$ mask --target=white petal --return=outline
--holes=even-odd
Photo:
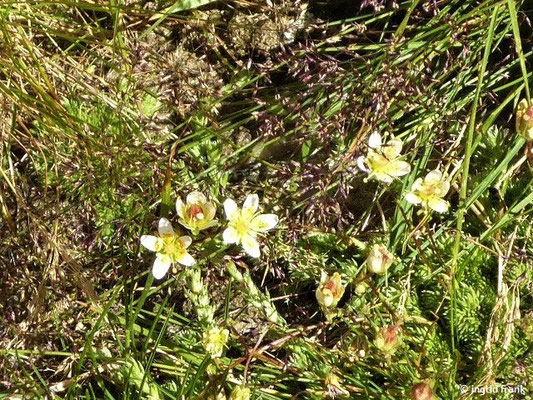
[[[181,199],[179,197],[176,201],[176,211],[180,218],[185,218],[185,205]]]
[[[420,204],[422,201],[418,196],[411,192],[405,195],[405,200],[410,203],[413,204]]]
[[[381,147],[382,143],[381,135],[377,132],[374,132],[369,136],[368,145],[371,148],[375,149]]]
[[[158,231],[160,236],[171,235],[175,234],[171,224],[169,220],[165,218],[161,218],[159,221]]]
[[[216,209],[213,203],[208,202],[204,204],[205,218],[206,220],[210,220],[213,219],[216,213]]]
[[[228,198],[224,201],[223,205],[226,216],[229,219],[231,219],[232,214],[238,209],[238,207],[234,200]]]
[[[182,244],[184,247],[185,248],[189,247],[191,245],[192,241],[191,237],[187,236],[181,236],[179,239]]]
[[[202,229],[206,229],[214,226],[218,224],[218,220],[216,219],[214,219],[210,221],[202,227]]]
[[[186,198],[186,202],[189,204],[201,204],[206,202],[207,200],[204,194],[200,192],[196,191],[189,193]]]
[[[224,243],[229,244],[235,243],[239,243],[240,239],[238,234],[236,230],[232,227],[229,227],[224,230],[223,235],[223,239]]]
[[[385,173],[379,172],[373,172],[372,174],[377,180],[387,184],[389,184],[393,182],[393,177]]]
[[[251,227],[254,231],[261,232],[265,232],[275,227],[279,220],[278,216],[274,214],[264,214],[257,216],[253,219],[251,223]]]
[[[164,277],[171,265],[170,257],[166,255],[160,254],[158,254],[154,262],[152,272],[155,279],[160,279]]]
[[[387,142],[387,143],[383,148],[383,155],[389,159],[390,160],[392,160],[396,158],[400,155],[403,144],[401,140],[397,139],[392,139]]]
[[[260,251],[259,244],[255,237],[254,237],[250,235],[245,235],[242,239],[242,244],[243,248],[247,254],[254,258],[258,258],[260,255]]]
[[[442,180],[442,173],[438,170],[433,170],[428,173],[425,178],[425,181],[433,182],[437,182]]]
[[[431,198],[428,202],[428,206],[435,211],[441,213],[447,212],[449,207],[449,206],[448,202],[442,199],[436,198]]]
[[[361,156],[357,158],[357,165],[359,169],[365,172],[369,172],[368,168],[366,166],[365,162],[366,158],[363,156]]]
[[[414,182],[411,188],[412,191],[417,191],[421,189],[423,184],[423,179],[421,178],[417,178]]]
[[[243,209],[250,209],[254,212],[256,212],[259,206],[259,198],[257,194],[251,194],[247,196],[243,205]]]
[[[157,251],[157,245],[160,239],[156,237],[151,235],[142,235],[140,239],[141,245],[142,245],[149,250],[153,251]]]
[[[194,258],[188,253],[185,253],[182,257],[176,260],[179,263],[185,266],[191,266],[196,263],[195,262]]]
[[[387,169],[388,173],[393,176],[399,177],[405,175],[409,173],[411,169],[410,166],[407,162],[403,161],[391,161]]]
[[[447,194],[450,188],[450,182],[448,181],[443,181],[440,186],[439,189],[440,189],[439,194],[441,196],[443,196]]]
[[[321,273],[320,284],[323,284],[327,282],[329,277],[328,278],[328,274],[323,270],[321,270]]]
[[[185,227],[186,228],[192,230],[192,229],[184,218],[179,218],[178,223]]]

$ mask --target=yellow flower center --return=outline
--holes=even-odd
[[[372,151],[373,152],[369,152],[367,159],[368,165],[371,170],[377,172],[382,172],[386,171],[386,169],[390,161],[385,157]]]
[[[223,333],[225,332],[214,332],[209,334],[207,341],[208,345],[215,346],[221,346],[225,345],[227,338],[227,336]]]
[[[421,189],[420,190],[420,197],[424,198],[425,199],[429,199],[435,196],[437,189],[436,185],[432,184],[428,185],[423,185]]]
[[[229,225],[234,228],[240,238],[241,237],[254,233],[251,227],[251,222],[254,218],[254,214],[252,210],[242,209],[244,210],[239,210],[235,211],[235,215],[232,219]]]
[[[203,344],[206,351],[210,353],[214,357],[219,357],[221,354],[225,345],[226,345],[228,338],[229,332],[227,329],[212,328],[208,332],[204,333],[203,340]]]
[[[168,255],[171,259],[172,262],[177,262],[177,260],[181,259],[186,252],[185,248],[177,235],[166,235],[161,238],[161,250],[158,252]]]

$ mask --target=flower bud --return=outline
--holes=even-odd
[[[227,329],[223,329],[216,327],[214,327],[203,333],[203,338],[202,343],[206,351],[210,354],[212,358],[217,358],[221,356],[225,346],[228,340],[229,332]]]
[[[244,278],[241,272],[239,272],[236,266],[233,261],[229,260],[229,262],[227,264],[226,268],[228,272],[231,276],[234,279],[239,282],[243,282],[244,280]]]
[[[411,390],[411,398],[414,400],[431,400],[435,397],[433,397],[433,392],[429,384],[425,382],[421,382],[413,386]]]
[[[365,282],[360,282],[356,285],[355,290],[356,294],[360,296],[364,294],[367,290],[368,288],[368,284]]]
[[[394,353],[400,341],[399,339],[400,329],[398,326],[393,325],[384,328],[379,331],[374,341],[375,346],[383,352],[383,353],[390,354]]]
[[[342,283],[342,280],[340,274],[336,272],[330,277],[322,270],[321,278],[319,286],[316,291],[316,297],[319,304],[326,309],[332,308],[336,307],[339,301],[342,297],[345,289]]]
[[[233,390],[229,398],[229,400],[249,400],[251,397],[251,392],[249,388],[245,386],[236,386]]]
[[[374,244],[371,249],[369,254],[366,260],[366,264],[371,272],[377,274],[384,274],[390,266],[394,260],[393,255],[388,251],[386,247],[380,244]]]
[[[533,140],[533,106],[529,106],[526,99],[522,99],[518,105],[516,113],[516,129],[519,134],[529,141]]]

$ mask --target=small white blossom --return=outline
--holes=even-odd
[[[154,278],[159,279],[163,278],[173,263],[178,263],[187,266],[193,265],[195,261],[191,255],[186,251],[192,242],[192,239],[188,236],[180,236],[176,235],[169,220],[165,218],[161,218],[159,222],[158,229],[159,236],[145,235],[141,236],[140,240],[142,245],[149,250],[156,252],[156,258],[154,262],[152,271]]]
[[[441,171],[435,170],[428,173],[425,178],[417,178],[413,184],[410,192],[406,194],[405,198],[408,202],[416,205],[421,204],[426,208],[430,208],[437,212],[442,213],[446,212],[449,208],[449,204],[446,200],[442,199],[447,193],[450,187],[450,182],[444,179]]]
[[[274,214],[258,214],[259,202],[258,194],[252,194],[247,196],[242,208],[240,210],[234,200],[230,199],[225,200],[224,205],[225,214],[229,221],[228,226],[223,233],[223,239],[226,244],[241,244],[246,253],[255,258],[260,257],[260,250],[257,238],[258,234],[265,232],[275,227],[278,222],[278,217]]]
[[[218,222],[215,218],[216,209],[213,203],[207,201],[206,197],[202,193],[195,191],[187,195],[185,204],[179,197],[176,202],[176,211],[180,218],[179,223],[193,232],[193,234],[198,234],[199,231],[209,228],[217,224]]]
[[[378,132],[374,132],[369,138],[367,155],[359,157],[357,160],[358,167],[369,174],[369,178],[374,178],[379,181],[389,184],[396,178],[408,174],[411,169],[408,163],[400,160],[403,143],[401,140],[394,138],[390,140],[385,144],[382,144],[382,140],[381,136]]]

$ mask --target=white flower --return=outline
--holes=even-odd
[[[442,213],[446,212],[449,207],[449,203],[442,198],[448,193],[450,186],[450,182],[444,179],[442,174],[439,170],[435,170],[428,173],[425,178],[420,178],[416,179],[411,188],[410,192],[406,194],[405,198],[409,203],[416,204],[421,204],[426,208],[430,208],[437,212]]]
[[[383,145],[381,135],[375,131],[369,138],[367,157],[362,156],[357,159],[358,167],[369,174],[369,178],[374,178],[387,184],[392,182],[396,178],[408,174],[411,169],[408,163],[400,160],[400,155],[403,145],[401,140],[393,138]]]
[[[260,257],[260,250],[257,235],[260,233],[265,232],[275,227],[278,222],[278,217],[274,214],[260,214],[257,212],[259,205],[259,199],[256,193],[247,196],[242,208],[240,210],[234,200],[230,199],[226,199],[224,203],[224,209],[229,222],[228,226],[223,233],[223,239],[226,244],[241,244],[246,253],[255,258]]]
[[[216,209],[213,203],[207,201],[206,197],[202,193],[195,191],[187,195],[185,204],[179,197],[176,202],[176,209],[180,218],[179,223],[193,232],[193,234],[197,234],[201,230],[209,228],[217,224],[218,220],[214,219]]]
[[[195,261],[191,255],[186,250],[190,245],[192,241],[189,236],[180,236],[176,235],[170,222],[165,218],[161,218],[158,227],[159,237],[150,235],[143,235],[140,239],[142,245],[149,250],[156,252],[156,258],[154,262],[152,271],[154,278],[159,279],[163,278],[172,264],[177,263],[187,266],[193,265]]]

